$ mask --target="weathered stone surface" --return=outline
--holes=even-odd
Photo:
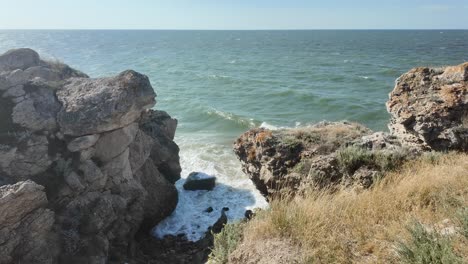
[[[117,77],[93,79],[81,78],[73,78],[63,87],[58,90],[56,94],[63,107],[58,115],[58,119],[62,132],[67,135],[78,136],[106,132],[127,126],[136,121],[141,115],[142,110],[152,107],[155,103],[155,94],[146,76],[130,70],[120,73]]]
[[[118,129],[108,133],[102,134],[101,138],[97,142],[95,148],[95,156],[103,162],[106,162],[117,156],[126,150],[131,143],[133,142],[138,131],[138,124],[134,123],[121,129]]]
[[[387,108],[392,117],[389,126],[391,133],[401,139],[404,144],[423,150],[457,150],[468,151],[468,62],[457,66],[442,68],[415,68],[404,74],[397,80],[394,90],[390,93]]]
[[[6,91],[4,92],[3,97],[19,97],[25,95],[25,92],[23,88],[23,85],[15,85],[17,86],[13,86]]]
[[[177,125],[177,120],[170,117],[166,112],[162,111],[148,110],[150,111],[145,111],[142,115],[140,123],[149,134],[154,134],[160,136],[164,136],[172,140],[174,139],[176,129]]]
[[[68,143],[67,147],[70,152],[76,152],[84,150],[89,148],[93,146],[97,142],[100,137],[100,135],[90,135],[86,136],[78,137],[74,139],[69,143]]]
[[[15,182],[28,179],[31,176],[43,172],[49,168],[53,161],[53,160],[48,154],[49,150],[47,137],[43,136],[32,135],[24,131],[20,136],[21,140],[18,143],[19,147],[12,147],[4,152],[0,150],[0,156],[6,158],[5,161],[0,163],[1,167],[1,170],[10,175],[12,179],[15,179]]]
[[[154,144],[154,140],[144,132],[142,130],[138,130],[134,140],[129,147],[130,151],[130,155],[129,157],[132,170],[135,171],[139,170],[149,157]]]
[[[53,131],[57,128],[56,115],[60,108],[60,104],[58,102],[52,89],[46,85],[37,83],[31,83],[22,87],[27,91],[27,93],[22,101],[17,103],[13,109],[12,118],[14,123],[32,131],[44,130]]]
[[[179,148],[172,139],[174,135],[173,129],[168,127],[168,124],[176,124],[177,120],[173,119],[164,112],[160,111],[150,110],[143,112],[139,125],[141,130],[154,140],[150,156],[151,159],[159,169],[159,170],[171,183],[175,183],[180,177],[181,169],[179,161]]]
[[[13,185],[0,186],[0,263],[52,263],[57,254],[57,242],[51,234],[51,230],[54,223],[54,213],[46,207],[48,203],[43,187],[31,181],[19,182]]]
[[[178,195],[177,190],[173,184],[172,184],[158,171],[153,162],[148,159],[135,174],[141,184],[146,191],[148,196],[144,204],[144,217],[142,225],[150,229],[153,227],[167,216],[171,214],[176,207],[178,202]]]
[[[173,139],[177,122],[164,112],[146,111],[155,104],[153,90],[146,76],[129,70],[111,78],[90,79],[84,74],[61,63],[44,61],[32,50],[16,50],[0,56],[0,263],[133,263],[131,258],[139,249],[135,243],[134,236],[138,231],[149,236],[150,229],[173,211],[177,204],[178,193],[173,184],[165,178],[180,178],[179,150]],[[144,112],[146,118],[140,118]]]
[[[0,56],[0,71],[10,71],[18,69],[22,69],[23,70],[31,67],[40,65],[41,63],[38,53],[31,49],[26,48],[17,49],[11,50],[7,52]]]

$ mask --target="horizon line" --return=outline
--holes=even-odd
[[[444,30],[452,31],[457,30],[468,30],[468,28],[328,28],[318,28],[302,29],[288,28],[280,29],[276,28],[266,29],[173,29],[167,28],[169,29],[133,28],[0,28],[0,30],[12,31],[17,30],[19,31],[24,30],[38,30],[49,30],[64,31],[68,30],[73,31],[120,31],[126,30],[131,31],[325,31],[329,30],[344,31],[361,30],[376,31],[380,30],[385,31],[397,30],[402,31],[419,30],[423,31]]]

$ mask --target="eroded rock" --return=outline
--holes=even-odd
[[[107,78],[90,79],[86,78],[73,78],[60,89],[56,93],[58,99],[63,106],[58,115],[58,120],[62,132],[67,135],[78,136],[107,132],[127,126],[136,121],[140,117],[143,110],[153,107],[155,103],[155,94],[150,84],[148,77],[130,70],[121,73],[115,77]]]
[[[114,77],[94,79],[61,63],[44,61],[31,49],[18,49],[0,55],[0,224],[0,263],[118,263],[131,262],[133,255],[139,253],[133,238],[137,232],[149,235],[150,229],[173,211],[177,204],[177,191],[169,179],[180,178],[179,150],[173,139],[177,122],[164,112],[147,110],[155,104],[155,94],[147,77],[133,71],[126,71]]]
[[[389,126],[392,134],[400,138],[405,144],[425,150],[457,150],[468,151],[468,62],[460,65],[442,68],[415,68],[404,74],[397,80],[394,90],[390,93],[387,108],[392,117]]]

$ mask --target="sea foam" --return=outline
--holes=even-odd
[[[192,138],[176,138],[181,150],[180,153],[183,178],[176,182],[176,186],[179,194],[179,202],[173,214],[164,220],[153,229],[153,235],[159,238],[162,238],[167,235],[185,235],[188,240],[195,241],[202,239],[209,227],[213,225],[219,218],[223,207],[228,207],[229,211],[226,212],[229,221],[239,220],[243,218],[246,210],[257,208],[266,208],[268,204],[245,174],[241,170],[240,165],[230,148],[221,145],[198,142]],[[188,174],[193,171],[199,171],[209,175],[213,175],[217,177],[217,183],[215,188],[211,191],[187,191],[182,188]],[[206,210],[209,206],[213,209],[211,212]]]

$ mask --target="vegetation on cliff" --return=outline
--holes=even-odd
[[[227,251],[230,255],[219,262],[244,263],[311,263],[464,263],[468,260],[468,176],[468,155],[455,153],[441,154],[428,153],[415,161],[408,162],[396,172],[389,172],[378,182],[368,189],[361,190],[344,188],[337,192],[331,193],[326,190],[313,190],[302,197],[298,196],[290,199],[274,199],[269,210],[258,212],[254,219],[243,225],[237,224],[226,229],[231,234],[224,234],[216,239],[214,252]],[[234,249],[225,245],[233,244],[233,236],[243,240]],[[270,241],[281,241],[285,249],[278,249]],[[262,252],[252,252],[257,244],[262,244]],[[301,252],[294,255],[290,252]]]

